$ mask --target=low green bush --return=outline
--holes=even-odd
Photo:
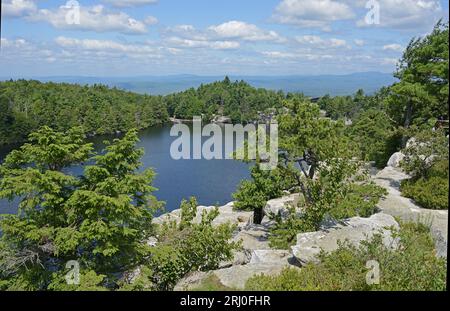
[[[417,180],[407,180],[402,183],[401,188],[402,194],[406,197],[413,199],[417,204],[425,208],[432,209],[448,209],[449,182],[447,178],[436,177],[432,177],[428,179],[421,178]]]
[[[299,269],[285,269],[279,276],[270,276],[260,275],[249,279],[246,285],[246,290],[269,291],[360,291],[364,290],[399,291],[442,291],[446,289],[446,275],[447,269],[446,260],[436,257],[434,243],[429,231],[429,227],[422,224],[410,223],[401,225],[401,229],[393,233],[399,240],[399,246],[396,250],[384,246],[381,235],[375,235],[371,240],[361,243],[360,247],[353,246],[346,242],[340,244],[337,250],[328,254],[320,253],[320,264],[309,264]],[[366,278],[370,270],[365,265],[373,259],[379,263],[380,279],[378,284],[368,285]]]
[[[376,205],[381,197],[386,194],[386,190],[372,183],[365,183],[361,184],[353,183],[348,186],[348,189],[342,199],[336,201],[325,216],[329,218],[339,220],[357,216],[364,217],[368,217],[375,213],[377,209]],[[289,210],[288,216],[283,218],[279,215],[274,215],[275,224],[270,230],[269,239],[270,247],[278,249],[287,249],[295,243],[297,234],[301,232],[317,231],[317,225],[309,215],[308,211],[300,215],[292,208]]]
[[[433,209],[448,209],[449,182],[448,177],[449,161],[447,160],[437,162],[429,169],[427,177],[413,178],[402,182],[401,187],[402,194],[406,197],[413,199],[416,203],[424,208]]]

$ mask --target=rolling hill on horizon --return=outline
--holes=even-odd
[[[390,73],[372,72],[364,72],[342,75],[312,75],[308,76],[304,75],[282,76],[249,76],[229,75],[231,80],[244,80],[254,87],[275,90],[282,90],[286,92],[303,92],[306,96],[317,97],[328,94],[332,96],[346,95],[350,95],[354,93],[359,89],[363,89],[367,94],[371,94],[384,86],[388,86],[395,82],[395,78]],[[118,77],[61,76],[23,77],[12,77],[14,79],[22,78],[27,79],[34,79],[43,82],[62,82],[79,84],[83,85],[102,84],[142,94],[163,95],[183,91],[187,89],[216,81],[223,80],[224,76],[204,76],[185,74],[178,75],[154,76]],[[10,77],[2,77],[1,80],[9,80]]]

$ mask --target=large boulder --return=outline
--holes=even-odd
[[[232,289],[240,290],[245,289],[245,284],[251,277],[262,274],[267,275],[277,275],[281,273],[284,268],[288,267],[297,268],[294,266],[290,266],[288,262],[272,263],[252,263],[245,265],[241,265],[233,266],[228,268],[215,270],[206,272],[195,272],[189,274],[178,282],[174,289],[176,291],[188,291],[196,289],[200,286],[208,279],[213,279],[220,285]]]
[[[320,260],[316,257],[322,250],[327,253],[335,251],[338,247],[338,241],[346,241],[351,244],[357,246],[364,240],[370,239],[373,235],[378,233],[382,234],[384,246],[396,248],[399,241],[393,238],[389,229],[390,227],[399,228],[398,224],[392,216],[383,213],[379,213],[367,218],[356,217],[344,220],[342,223],[331,226],[319,231],[306,233],[301,233],[297,235],[297,244],[291,247],[293,254],[301,266],[311,262],[316,263]]]
[[[234,237],[233,236],[233,241],[241,241],[243,250],[247,251],[260,250],[270,249],[268,238],[269,231],[268,227],[264,225],[251,224],[246,226],[236,233]]]
[[[267,202],[264,208],[264,214],[269,216],[274,215],[278,215],[279,213],[282,217],[286,217],[288,214],[288,208],[291,207],[296,207],[297,209],[297,206],[300,200],[300,194],[296,193],[292,194],[278,198],[267,201]]]
[[[387,166],[390,167],[396,168],[400,167],[401,160],[402,161],[405,157],[405,155],[401,152],[397,152],[393,154],[388,161]]]
[[[256,250],[252,251],[251,255],[250,264],[272,264],[287,263],[291,262],[293,257],[291,252],[286,250],[281,250],[272,249],[268,250]]]

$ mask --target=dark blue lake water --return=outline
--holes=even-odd
[[[179,207],[180,200],[194,195],[201,205],[225,204],[232,201],[232,195],[240,181],[249,177],[249,164],[232,160],[173,160],[170,155],[170,146],[177,137],[170,137],[170,126],[164,126],[144,130],[139,133],[140,141],[138,146],[144,148],[145,154],[142,159],[143,168],[151,167],[156,171],[157,175],[153,185],[159,190],[154,193],[158,199],[166,202],[166,210],[170,211]],[[15,213],[17,209],[17,202],[10,202],[0,199],[0,214],[9,213]],[[111,140],[113,136],[94,137],[93,140],[96,151],[101,151],[104,146],[102,142],[106,139]],[[68,173],[76,175],[82,174],[83,166],[76,166],[68,169]],[[14,146],[0,148],[0,162]]]

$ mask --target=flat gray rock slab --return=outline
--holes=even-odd
[[[387,167],[382,170],[372,177],[375,183],[387,189],[388,195],[379,202],[378,207],[385,213],[399,218],[404,221],[419,221],[431,226],[431,233],[436,243],[437,256],[442,257],[447,257],[448,229],[448,210],[435,210],[425,209],[415,204],[413,200],[402,196],[399,188],[402,181],[411,177],[398,169],[391,167]]]
[[[306,233],[301,233],[297,235],[297,244],[291,247],[294,256],[300,265],[304,265],[308,263],[319,263],[318,256],[322,250],[327,253],[332,252],[338,249],[338,241],[342,242],[346,241],[353,245],[358,246],[361,241],[369,239],[375,234],[381,233],[383,237],[383,242],[386,246],[395,248],[397,244],[396,240],[392,238],[389,228],[393,227],[398,228],[399,226],[393,217],[387,214],[379,213],[367,218],[356,217],[344,220],[342,224],[337,224],[319,231]]]

